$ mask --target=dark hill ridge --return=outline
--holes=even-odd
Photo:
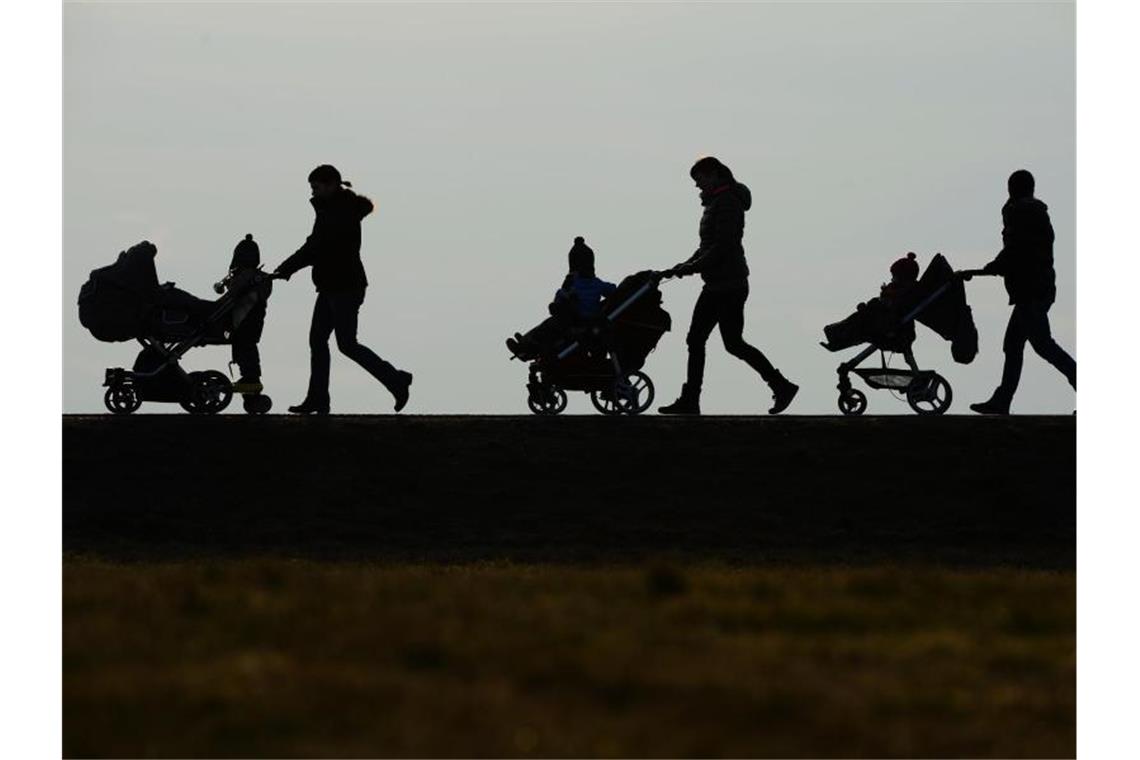
[[[1071,417],[668,418],[347,416],[321,418],[144,416],[65,416],[63,420],[63,544],[66,551],[128,560],[266,554],[337,559],[544,562],[717,559],[732,563],[922,561],[970,564],[1075,568],[1075,419]]]

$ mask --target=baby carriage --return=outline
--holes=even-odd
[[[862,415],[867,407],[867,399],[864,393],[852,387],[849,374],[853,372],[860,377],[873,389],[884,389],[903,394],[911,408],[920,415],[942,415],[952,403],[952,390],[947,380],[935,371],[919,369],[910,349],[915,338],[914,321],[923,324],[951,343],[952,356],[958,363],[969,364],[978,351],[978,336],[962,282],[942,255],[937,254],[917,282],[887,302],[879,297],[861,305],[847,318],[824,328],[826,342],[820,344],[832,352],[864,343],[869,344],[851,359],[839,365],[838,406],[843,415]],[[903,354],[910,369],[893,368],[888,365],[887,352]],[[877,351],[881,354],[881,363],[879,368],[856,368],[860,363]]]
[[[136,340],[143,346],[131,369],[109,367],[105,373],[105,407],[114,414],[131,414],[145,401],[178,403],[186,411],[195,414],[216,414],[228,406],[235,390],[228,376],[216,370],[185,372],[178,361],[195,346],[229,344],[233,332],[258,300],[268,299],[273,276],[258,270],[234,284],[216,301],[201,299],[168,283],[159,285],[154,262],[157,249],[147,240],[119,254],[116,263],[94,270],[80,292],[78,301],[80,321],[96,339],[107,342]],[[243,394],[243,407],[248,414],[265,414],[272,406],[271,398],[261,393]]]
[[[571,328],[563,344],[547,353],[530,358],[527,404],[533,413],[539,415],[557,415],[566,409],[568,390],[587,392],[595,409],[606,415],[638,415],[650,407],[655,395],[652,379],[640,369],[661,338],[671,327],[671,316],[661,307],[660,273],[646,271],[626,277],[602,305],[602,314],[595,321]]]

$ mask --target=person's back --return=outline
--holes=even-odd
[[[361,257],[361,221],[373,211],[374,205],[368,198],[358,195],[347,187],[339,187],[330,193],[310,199],[316,215],[312,232],[302,247],[277,268],[280,273],[287,275],[311,263],[313,283],[318,291],[349,291],[364,289],[368,283]]]
[[[1046,204],[1034,196],[1011,198],[1002,207],[1003,231],[1003,249],[992,264],[991,273],[1003,275],[1011,305],[1024,301],[1054,302],[1056,294],[1053,254],[1054,233]]]
[[[602,311],[602,300],[616,290],[616,285],[592,275],[583,275],[572,271],[566,278],[561,289],[556,293],[555,302],[564,301],[570,304],[573,318],[579,321],[589,321],[599,316]]]

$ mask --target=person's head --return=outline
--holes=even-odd
[[[344,181],[339,172],[334,166],[327,164],[322,164],[310,172],[308,179],[311,189],[313,198],[323,198],[339,190],[344,186],[351,187],[351,183]]]
[[[917,281],[919,274],[919,268],[916,258],[916,254],[912,252],[908,252],[906,256],[896,261],[891,265],[890,270],[892,277],[892,283],[897,284],[910,284]]]
[[[1035,188],[1035,181],[1033,175],[1027,170],[1021,169],[1012,173],[1009,178],[1007,183],[1010,199],[1030,198],[1034,196]]]
[[[586,245],[583,237],[579,236],[574,239],[573,245],[568,254],[568,265],[569,271],[583,277],[595,277],[594,251]]]
[[[697,186],[702,192],[711,190],[733,181],[734,177],[730,169],[716,158],[712,156],[706,156],[694,163],[690,170],[690,175]]]
[[[258,244],[254,240],[251,234],[247,234],[235,247],[231,264],[231,269],[239,268],[241,269],[258,267],[260,260],[260,253]]]

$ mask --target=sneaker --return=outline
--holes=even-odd
[[[683,393],[676,401],[671,404],[659,407],[658,412],[665,415],[681,415],[698,416],[701,414],[699,400],[687,397]]]
[[[395,387],[392,391],[395,400],[394,411],[399,413],[406,405],[409,399],[409,392],[413,377],[411,373],[401,370],[398,374],[398,379]]]
[[[777,415],[786,409],[792,402],[799,390],[799,386],[786,380],[773,391],[773,406],[767,411],[771,415]]]
[[[259,394],[263,391],[264,387],[259,378],[241,376],[233,385],[233,392],[244,395],[254,395]]]
[[[300,404],[288,407],[288,411],[293,414],[304,415],[329,415],[329,405],[326,404],[322,406],[314,404],[306,399]]]
[[[969,408],[976,413],[984,415],[1009,415],[1009,405],[1000,403],[1002,402],[991,399],[988,401],[970,404]]]

